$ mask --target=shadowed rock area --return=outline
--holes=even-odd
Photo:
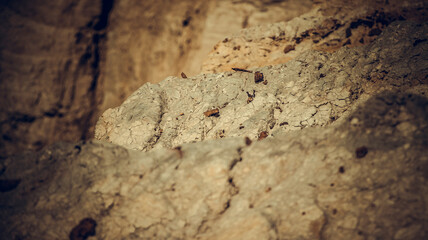
[[[99,120],[96,129],[97,140],[75,143],[57,143],[40,152],[8,158],[1,162],[0,189],[0,231],[6,239],[286,239],[424,239],[428,237],[427,187],[428,171],[428,100],[427,96],[428,56],[427,25],[410,21],[395,21],[385,28],[375,41],[366,46],[352,48],[344,47],[333,53],[309,50],[284,64],[250,69],[252,73],[239,71],[200,75],[188,78],[169,77],[158,84],[146,84],[129,97],[121,106],[107,110]],[[255,82],[255,71],[263,73],[263,81]]]
[[[14,1],[0,1],[0,18],[2,23],[0,29],[0,159],[27,150],[40,150],[45,146],[59,140],[68,141],[76,141],[80,139],[85,139],[96,121],[97,112],[96,107],[102,100],[102,94],[100,76],[104,61],[103,49],[106,39],[106,19],[111,8],[108,1],[47,1],[43,0],[31,1],[22,0]]]

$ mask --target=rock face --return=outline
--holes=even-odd
[[[284,63],[300,55],[304,52],[311,49],[332,52],[344,46],[352,47],[365,45],[375,40],[392,21],[408,19],[422,22],[427,21],[428,9],[420,7],[424,5],[419,1],[411,1],[404,4],[400,1],[388,1],[387,5],[380,1],[369,1],[358,0],[346,2],[342,1],[326,1],[319,4],[312,10],[290,21],[275,23],[268,25],[245,29],[224,39],[216,45],[204,62],[202,72],[207,73],[212,73],[228,71],[233,67],[252,68]]]
[[[101,51],[105,42],[106,20],[110,6],[107,1],[66,1],[56,2],[40,0],[36,1],[0,1],[0,16],[2,23],[0,29],[0,130],[1,137],[0,144],[0,158],[28,149],[37,150],[60,139],[69,141],[84,138],[94,122],[94,106],[99,105],[102,95],[100,91],[99,80],[104,57]]]
[[[263,0],[235,1],[224,0],[206,1],[193,0],[189,1],[167,1],[148,0],[144,1],[117,1],[110,17],[108,41],[105,86],[104,91],[105,97],[100,108],[104,110],[113,106],[118,106],[131,94],[146,82],[157,83],[169,76],[177,76],[184,71],[189,77],[200,73],[203,62],[214,45],[224,37],[245,27],[250,27],[262,24],[289,20],[310,10],[312,5],[311,1],[267,1]]]
[[[21,0],[0,2],[0,17],[3,23],[0,28],[0,159],[27,149],[38,150],[59,140],[72,141],[92,138],[95,124],[102,112],[109,108],[119,106],[125,99],[146,82],[156,83],[168,76],[178,76],[183,70],[189,77],[199,74],[202,68],[207,73],[229,71],[231,67],[252,68],[284,63],[310,49],[334,51],[343,46],[356,46],[371,43],[393,20],[410,19],[426,22],[428,14],[425,1],[419,0],[356,1],[264,0],[231,1],[227,0],[203,1],[192,0],[182,1],[160,1],[66,0],[56,3],[46,0],[29,1]],[[231,35],[243,28],[249,28],[239,34]],[[261,28],[250,28],[262,24]],[[215,49],[207,56],[217,42]],[[270,22],[273,26],[267,27]]]
[[[146,84],[137,91],[120,107],[106,111],[97,126],[97,137],[117,144],[95,141],[72,144],[59,143],[39,153],[10,158],[1,162],[0,189],[0,231],[6,239],[76,239],[93,236],[89,239],[422,239],[428,238],[427,219],[428,144],[427,23],[393,22],[371,45],[355,48],[343,48],[334,53],[309,51],[283,65],[251,69],[263,73],[263,81],[255,82],[254,73],[236,72],[202,75],[184,79],[171,77],[158,84]]]
[[[264,81],[256,83],[253,73],[239,71],[204,75],[192,78],[181,78],[171,77],[158,84],[146,84],[127,99],[120,107],[107,110],[100,119],[96,128],[96,138],[107,141],[133,149],[146,151],[158,147],[170,148],[184,143],[225,137],[246,136],[256,140],[262,132],[274,136],[279,133],[297,130],[308,127],[325,126],[348,114],[354,105],[361,102],[382,90],[413,87],[427,81],[427,62],[425,57],[426,37],[426,24],[420,25],[398,22],[371,45],[359,48],[344,48],[332,54],[323,52],[307,52],[284,65],[253,69],[263,73]],[[218,114],[209,114],[211,110],[218,111]]]
[[[24,149],[37,150],[58,140],[73,141],[92,138],[96,120],[105,109],[120,105],[129,95],[146,82],[158,82],[170,75],[177,75],[183,70],[190,75],[200,72],[202,61],[215,43],[219,41],[224,34],[229,34],[243,27],[248,27],[263,23],[288,20],[309,10],[313,4],[308,0],[295,2],[255,0],[242,2],[218,1],[161,1],[65,0],[57,3],[47,0],[28,1],[22,0],[5,0],[0,2],[0,17],[2,21],[0,28],[0,159],[19,152]],[[273,13],[276,17],[270,18]],[[233,24],[228,23],[233,19]]]

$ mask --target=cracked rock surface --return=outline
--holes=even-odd
[[[6,239],[66,239],[71,230],[83,219],[91,219],[96,222],[96,234],[92,239],[374,239],[423,239],[427,237],[427,190],[428,157],[426,153],[428,142],[428,98],[410,88],[408,91],[385,91],[369,99],[353,111],[342,123],[322,128],[307,128],[252,143],[242,137],[229,138],[185,144],[176,149],[161,149],[148,152],[141,152],[98,141],[75,144],[56,144],[38,155],[26,156],[37,160],[31,165],[23,165],[24,158],[9,159],[2,167],[5,171],[1,178],[2,187],[1,210],[1,231]],[[3,191],[6,183],[15,180],[15,188]]]
[[[270,136],[310,127],[319,127],[328,125],[349,113],[350,109],[382,90],[399,88],[403,89],[425,83],[428,72],[427,51],[427,25],[407,22],[395,22],[374,42],[367,46],[356,48],[344,48],[334,53],[315,51],[308,51],[286,64],[253,69],[262,72],[266,82],[255,83],[254,74],[240,71],[201,75],[191,78],[182,78],[170,77],[158,84],[146,84],[129,97],[120,107],[109,109],[100,118],[96,127],[96,138],[114,143],[128,148],[145,151],[155,148],[170,148],[185,143],[228,137],[247,136],[251,139],[257,139],[263,131]],[[219,113],[206,116],[211,110]]]
[[[358,0],[345,2],[341,0],[325,1],[321,0],[317,6],[310,11],[289,21],[276,23],[245,29],[226,38],[217,44],[203,63],[202,72],[207,73],[214,73],[228,71],[233,67],[252,68],[284,63],[299,56],[304,52],[310,49],[333,52],[344,46],[352,47],[365,45],[374,41],[384,30],[389,24],[397,20],[409,20],[421,22],[426,22],[428,14],[426,4],[418,0],[407,1],[405,5],[401,0],[377,1]]]
[[[41,152],[7,158],[0,162],[0,230],[4,239],[251,239],[424,239],[428,236],[427,184],[428,174],[428,149],[427,25],[408,22],[394,22],[370,45],[352,49],[344,48],[334,53],[309,51],[283,65],[252,69],[252,73],[238,71],[204,75],[183,79],[171,77],[158,84],[145,84],[119,107],[107,110],[97,124],[96,136],[111,143],[97,140],[77,143],[58,143]],[[256,83],[254,77],[256,71],[263,73],[263,81]]]

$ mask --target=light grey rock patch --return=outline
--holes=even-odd
[[[406,88],[425,83],[428,72],[427,51],[426,31],[427,25],[408,22],[395,22],[383,32],[375,42],[365,47],[351,48],[344,48],[332,54],[314,51],[308,51],[286,64],[253,69],[263,73],[267,84],[255,83],[253,73],[239,72],[229,72],[218,74],[208,74],[186,79],[170,77],[158,84],[147,84],[141,87],[119,107],[107,110],[97,124],[95,137],[132,149],[145,151],[155,148],[170,148],[186,143],[228,137],[246,136],[256,140],[261,132],[267,132],[269,136],[310,127],[321,127],[331,124],[349,113],[349,109],[363,102],[374,94],[386,89]],[[219,116],[205,116],[204,112],[218,108]],[[255,95],[250,102],[249,95]]]
[[[0,180],[21,179],[17,187],[0,193],[0,231],[5,239],[66,239],[71,230],[81,219],[89,217],[97,222],[95,239],[378,239],[424,239],[428,237],[427,227],[428,159],[428,108],[427,87],[417,86],[407,91],[385,91],[370,98],[356,108],[340,123],[322,128],[308,128],[283,134],[247,145],[242,137],[228,138],[185,144],[179,149],[162,149],[145,152],[130,150],[114,145],[97,141],[75,144],[58,144],[36,155],[21,156],[2,162]],[[32,166],[20,164],[29,158],[35,159]]]

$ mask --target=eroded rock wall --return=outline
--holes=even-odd
[[[286,64],[253,69],[262,73],[265,81],[256,83],[254,73],[240,71],[201,75],[191,78],[170,77],[158,84],[146,84],[133,94],[119,107],[107,110],[100,119],[96,128],[96,138],[124,146],[128,148],[145,151],[159,147],[174,147],[185,142],[189,142],[228,137],[245,136],[255,139],[262,135],[270,135],[298,130],[308,127],[322,127],[330,124],[346,115],[356,104],[385,89],[403,89],[426,83],[428,71],[426,57],[426,24],[410,24],[406,22],[395,22],[393,27],[388,30],[370,45],[358,48],[343,48],[333,54],[319,51],[306,52]]]
[[[99,141],[74,144],[58,144],[37,155],[11,159],[2,166],[7,169],[0,179],[2,193],[0,213],[1,219],[0,229],[6,239],[73,239],[77,230],[84,236],[94,235],[92,239],[307,239],[424,239],[428,237],[427,226],[428,222],[426,206],[428,159],[426,154],[428,130],[427,113],[428,97],[410,88],[408,91],[386,91],[374,96],[359,106],[342,123],[323,128],[309,128],[254,142],[242,137],[228,138],[180,145],[177,149],[162,149],[144,153]]]
[[[58,3],[42,0],[33,1],[25,0],[12,1],[6,0],[0,3],[1,28],[0,80],[0,158],[26,150],[37,150],[58,140],[74,141],[93,137],[94,125],[99,116],[105,109],[120,105],[129,95],[146,82],[158,82],[170,75],[178,75],[182,70],[190,76],[199,73],[203,60],[214,44],[227,35],[241,28],[269,22],[289,20],[309,10],[312,5],[311,1],[197,1],[193,0],[183,1],[172,0],[164,1],[153,1],[101,0],[95,1],[69,0]]]
[[[182,78],[170,77],[158,84],[145,84],[118,107],[107,110],[99,120],[96,133],[98,138],[105,141],[84,141],[76,143],[57,143],[38,153],[33,152],[0,160],[0,231],[5,239],[280,239],[424,239],[428,237],[426,204],[428,163],[426,152],[428,147],[427,24],[408,21],[393,21],[369,45],[350,48],[346,46],[332,53],[312,50],[303,53],[284,64],[253,68],[251,72],[233,71]],[[80,31],[80,42],[93,43],[90,33],[101,25],[93,23]],[[79,60],[93,62],[90,54]],[[90,46],[81,53],[94,53]],[[267,32],[276,32],[277,28],[267,28]]]
[[[388,25],[393,21],[406,19],[425,23],[428,19],[428,7],[426,3],[419,0],[403,2],[394,1],[321,1],[310,11],[298,17],[286,22],[275,23],[268,26],[262,26],[245,29],[232,35],[228,36],[216,44],[203,64],[202,73],[212,73],[230,71],[232,67],[247,68],[252,68],[284,63],[300,55],[307,50],[313,49],[328,52],[334,52],[344,46],[353,47],[365,45],[375,40]]]
[[[335,53],[310,51],[284,65],[260,68],[267,82],[255,83],[253,73],[228,73],[201,75],[187,79],[169,78],[159,84],[145,84],[120,107],[105,112],[97,127],[101,137],[123,146],[99,141],[56,144],[41,152],[12,157],[0,162],[0,231],[6,239],[145,239],[375,239],[424,239],[428,237],[427,200],[428,147],[427,48],[427,24],[402,21],[392,23],[371,45],[357,48],[343,48]],[[205,111],[214,105],[219,111]]]
[[[102,97],[100,84],[101,70],[104,57],[101,50],[105,44],[107,15],[111,6],[109,1],[65,1],[57,2],[38,0],[40,1],[1,1],[0,14],[2,23],[0,29],[0,65],[1,69],[0,76],[1,81],[0,86],[0,130],[1,134],[0,147],[0,158],[26,149],[37,150],[48,144],[61,140],[75,141],[86,137],[94,123],[94,112]]]
[[[169,76],[180,76],[181,71],[190,77],[199,74],[202,68],[202,63],[215,44],[226,36],[242,29],[268,23],[286,21],[298,16],[310,10],[312,6],[311,1],[263,1],[259,0],[243,1],[231,1],[227,0],[217,1],[180,1],[171,0],[167,1],[119,1],[112,11],[107,54],[106,82],[104,91],[105,95],[101,109],[105,110],[110,107],[120,105],[125,99],[146,82],[157,83]]]

